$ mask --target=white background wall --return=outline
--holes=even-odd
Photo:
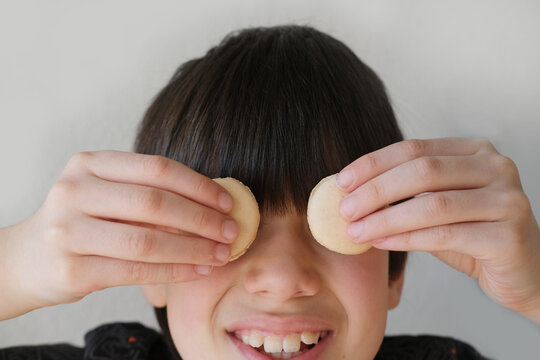
[[[230,31],[245,27],[294,23],[314,26],[345,42],[380,75],[387,85],[402,127],[407,137],[428,138],[449,136],[488,137],[500,152],[511,157],[519,167],[523,185],[538,218],[540,214],[540,104],[540,2],[534,1],[319,1],[87,1],[1,1],[0,7],[0,227],[19,222],[37,210],[71,156],[79,151],[109,149],[131,151],[137,125],[151,100],[181,62],[201,55]],[[402,305],[390,313],[388,333],[426,333],[453,336],[471,343],[485,355],[500,359],[537,359],[540,328],[527,320],[498,306],[486,298],[474,281],[451,269],[429,255],[415,253],[410,257]],[[81,345],[84,332],[108,321],[140,321],[150,326],[156,326],[152,311],[136,287],[106,290],[89,296],[79,303],[43,309],[0,323],[0,347],[27,344],[65,342]]]

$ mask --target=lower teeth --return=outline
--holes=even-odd
[[[300,351],[297,351],[299,352],[288,353],[290,352],[271,353],[269,353],[263,352],[263,353],[272,357],[276,359],[287,359],[291,358],[295,356],[301,355],[304,352]]]
[[[288,359],[302,354],[306,352],[315,346],[314,344],[310,345],[308,345],[302,344],[302,349],[301,347],[300,351],[294,352],[283,352],[285,351],[273,353],[265,352],[262,348],[258,349],[260,352],[273,358],[278,359]]]

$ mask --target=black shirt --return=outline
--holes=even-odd
[[[12,347],[0,350],[0,360],[106,360],[110,359],[121,360],[181,360],[177,353],[167,345],[161,334],[138,323],[113,323],[100,326],[85,335],[85,347],[81,348],[66,344]],[[375,360],[411,360],[424,359],[428,360],[485,359],[476,350],[466,343],[450,338],[424,335],[419,336],[389,336],[385,337]]]

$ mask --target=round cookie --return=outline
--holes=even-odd
[[[212,179],[227,190],[233,198],[233,208],[229,214],[238,224],[238,237],[231,245],[231,256],[229,261],[235,260],[244,254],[256,237],[260,220],[260,215],[257,201],[249,188],[237,179],[228,177]]]
[[[341,200],[347,195],[338,188],[336,182],[337,174],[333,174],[323,179],[315,186],[310,195],[307,210],[307,218],[310,230],[316,241],[330,250],[347,255],[360,254],[372,248],[370,243],[358,244],[351,242],[347,236],[347,227],[349,223],[339,215],[339,207]]]

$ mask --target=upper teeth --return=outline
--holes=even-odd
[[[300,334],[295,333],[280,337],[280,336],[271,334],[264,336],[260,333],[256,331],[253,331],[248,334],[242,334],[241,339],[244,343],[253,347],[257,348],[264,344],[264,351],[268,353],[278,353],[282,351],[287,352],[297,352],[300,350],[301,342],[307,345],[313,344],[317,344],[321,336],[323,337],[327,335],[327,331],[319,332],[304,331]]]

